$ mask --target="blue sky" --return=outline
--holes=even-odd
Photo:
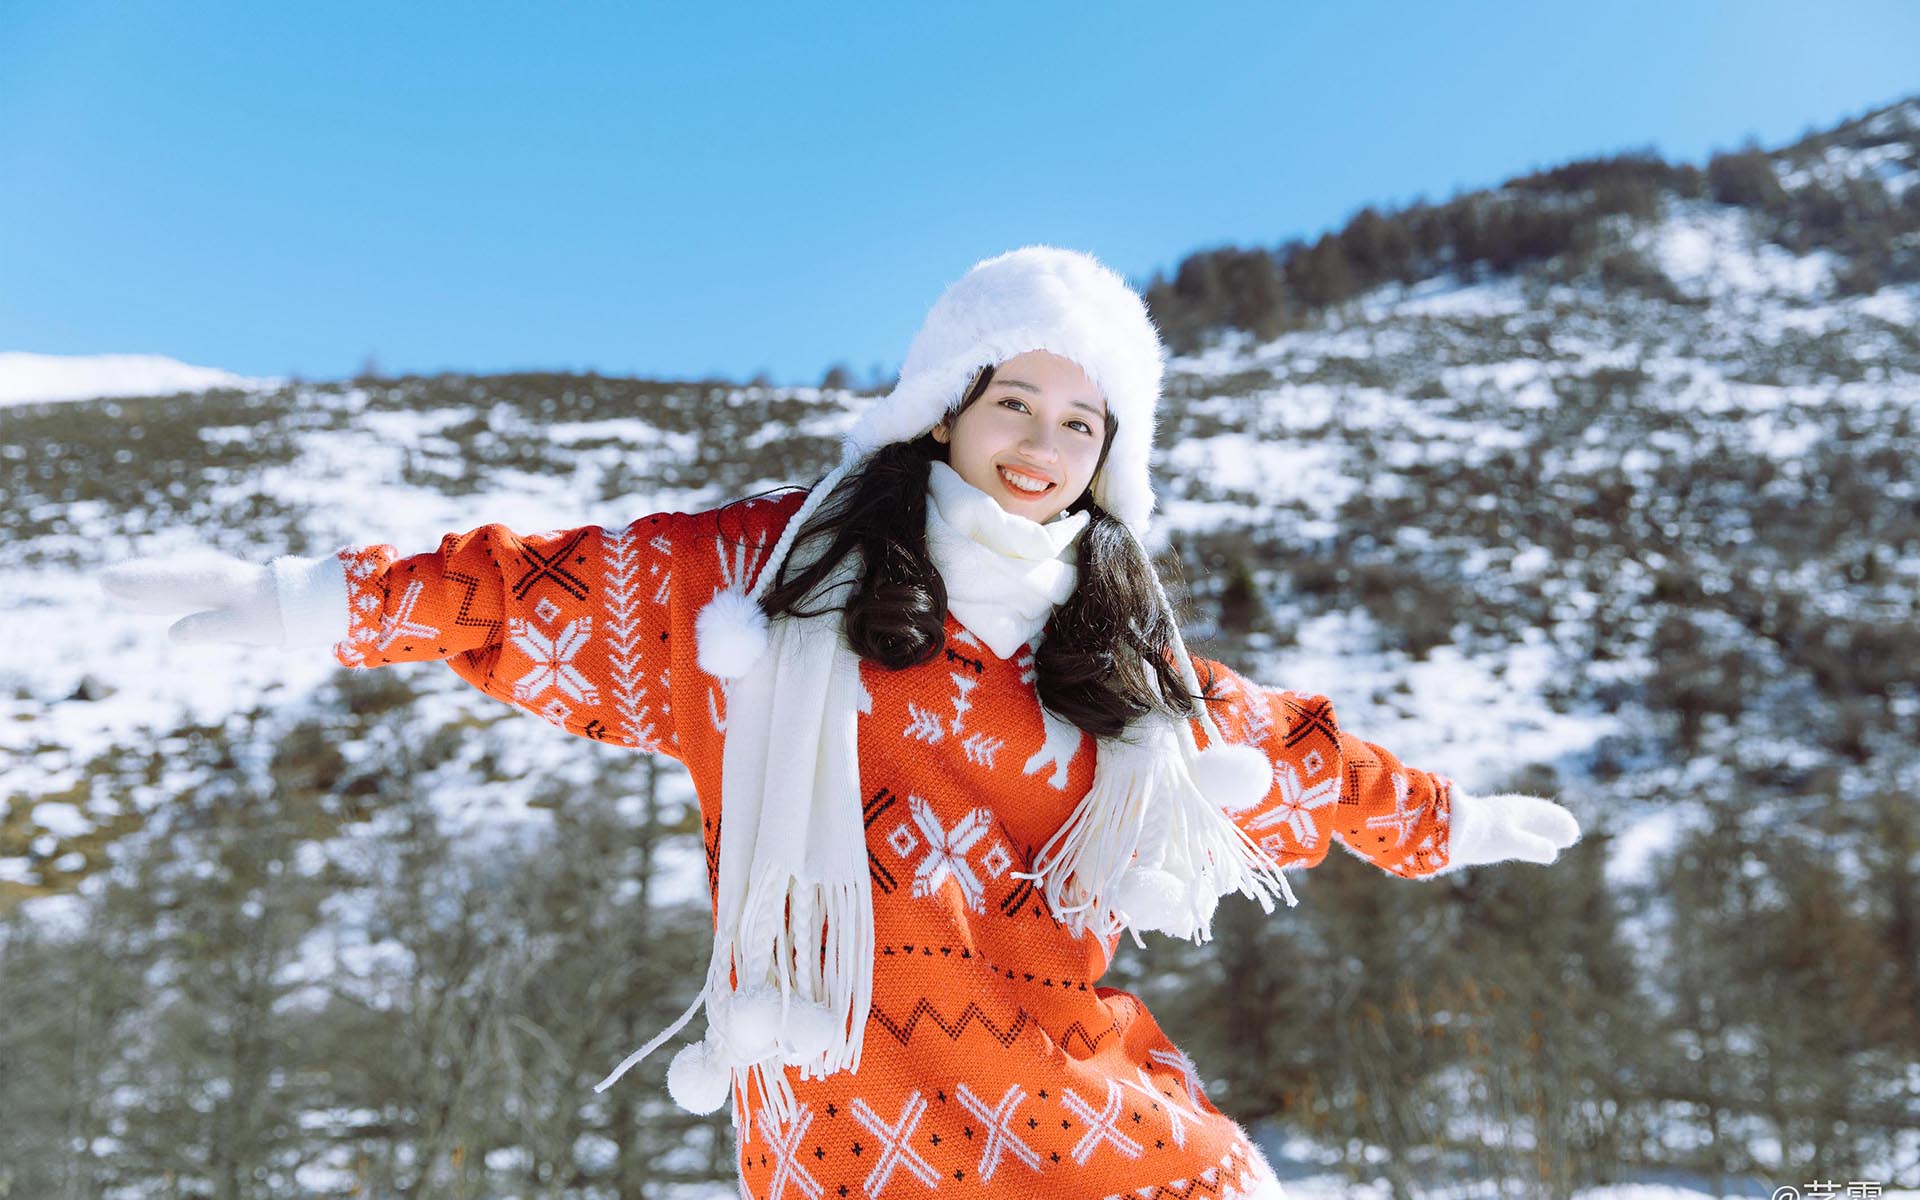
[[[1141,285],[1195,249],[1315,236],[1364,205],[1435,199],[1568,158],[1646,146],[1688,162],[1754,138],[1769,146],[1920,91],[1920,3],[1693,3],[996,4],[192,3],[0,0],[0,351],[155,353],[252,374],[343,377],[373,355],[387,372],[543,368],[814,383],[831,362],[890,375],[938,290],[980,258],[1033,241],[1088,249]]]

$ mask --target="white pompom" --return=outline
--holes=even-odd
[[[1272,764],[1263,753],[1251,746],[1221,742],[1210,746],[1199,753],[1192,765],[1191,774],[1202,795],[1221,809],[1232,812],[1252,807],[1265,798],[1274,783]]]
[[[765,613],[758,601],[749,599],[745,593],[730,589],[718,592],[700,612],[696,620],[697,658],[702,669],[717,678],[732,680],[744,676],[765,652],[768,641],[768,625]]]
[[[1184,936],[1189,904],[1188,883],[1172,872],[1156,868],[1144,868],[1135,866],[1125,871],[1118,882],[1112,907],[1124,915],[1131,926],[1144,931],[1157,931]]]
[[[779,993],[770,988],[756,987],[737,992],[726,1008],[725,1035],[728,1045],[741,1060],[756,1062],[769,1056],[777,1050],[782,1031],[782,1007]]]
[[[675,1055],[667,1073],[668,1090],[675,1103],[688,1112],[703,1115],[715,1112],[725,1104],[730,1094],[731,1072],[713,1052],[713,1047],[705,1040],[686,1046]]]
[[[846,1025],[828,1006],[809,1002],[795,1002],[790,1007],[784,1033],[786,1048],[785,1059],[792,1063],[810,1062],[824,1054],[832,1047]]]

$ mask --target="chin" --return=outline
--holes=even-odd
[[[1036,505],[1029,503],[1024,504],[1002,500],[1000,505],[1004,510],[1026,518],[1040,524],[1046,524],[1057,518],[1065,512],[1065,507],[1054,507],[1050,505]]]

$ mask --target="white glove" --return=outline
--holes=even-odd
[[[132,559],[104,569],[96,576],[103,591],[123,608],[148,613],[189,613],[169,627],[169,638],[177,644],[229,643],[288,648],[331,644],[347,636],[348,606],[343,565],[335,555],[312,558],[281,556],[261,566],[215,552],[203,551],[173,556]]]
[[[1459,867],[1518,859],[1539,864],[1553,863],[1560,851],[1580,840],[1580,825],[1569,810],[1551,801],[1524,794],[1468,795],[1455,792],[1450,805],[1449,862],[1442,874]]]

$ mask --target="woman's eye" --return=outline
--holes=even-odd
[[[1090,425],[1083,420],[1076,419],[1068,423],[1071,427],[1076,427],[1083,432],[1093,436],[1094,431]],[[1028,411],[1024,401],[1013,397],[1005,397],[999,402],[1003,405],[1018,405],[1021,411]]]

